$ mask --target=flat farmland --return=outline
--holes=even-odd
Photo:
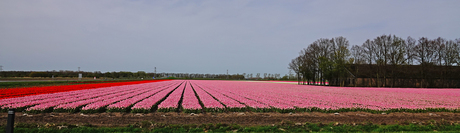
[[[167,80],[156,82],[142,82],[123,85],[92,87],[69,90],[64,87],[60,89],[67,91],[58,91],[54,90],[48,93],[40,91],[36,91],[16,93],[14,89],[2,89],[0,103],[3,118],[6,122],[6,110],[16,108],[18,121],[36,123],[60,122],[73,123],[89,123],[106,126],[111,124],[124,125],[145,120],[153,120],[160,122],[178,124],[221,123],[234,123],[246,125],[255,125],[259,124],[266,125],[287,121],[302,122],[333,122],[354,123],[366,121],[377,123],[396,123],[400,121],[408,121],[449,120],[454,122],[460,120],[460,89],[431,89],[409,88],[373,88],[337,87],[300,85],[270,82],[228,81],[210,80]],[[32,88],[20,88],[23,90]]]

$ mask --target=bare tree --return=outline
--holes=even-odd
[[[344,79],[347,75],[346,65],[349,64],[348,60],[350,56],[350,53],[348,49],[349,45],[349,41],[344,37],[340,36],[333,39],[332,40],[332,49],[330,58],[331,58],[334,65],[333,70],[335,74],[332,74],[334,75],[330,78],[336,78],[339,84],[342,86],[344,85]]]
[[[445,50],[444,56],[442,56],[444,63],[445,66],[451,66],[456,64],[458,59],[459,58],[460,58],[459,44],[452,40],[449,40],[448,42],[447,40],[444,48],[444,52]]]
[[[418,40],[418,43],[415,48],[415,56],[417,60],[418,60],[420,64],[433,64],[436,59],[435,46],[433,42],[427,38],[423,37]]]
[[[319,63],[318,67],[320,70],[320,85],[325,85],[324,80],[324,75],[327,71],[327,68],[321,67],[319,66],[328,66],[330,65],[325,65],[324,64],[329,62],[326,60],[330,59],[332,48],[332,46],[333,40],[322,38],[318,40],[319,47],[318,51],[320,55],[321,56],[317,59],[320,59],[318,62]],[[322,57],[323,60],[321,60]],[[323,65],[321,65],[322,63]]]
[[[364,51],[365,52],[363,48],[357,45],[353,45],[355,46],[352,46],[351,50],[351,54],[353,61],[354,64],[364,64],[366,63],[364,53],[365,55]]]
[[[405,44],[406,48],[405,57],[407,61],[405,62],[409,65],[413,65],[414,64],[415,52],[415,47],[417,42],[418,41],[409,36],[408,38],[407,36],[406,42],[406,46]]]
[[[320,60],[318,59],[321,57],[320,48],[321,50],[320,46],[319,41],[316,41],[311,44],[310,44],[308,48],[303,50],[303,56],[305,59],[305,61],[308,61],[307,65],[309,66],[308,68],[312,73],[312,78],[311,78],[313,83],[316,84],[318,78],[320,74],[319,64]]]
[[[394,87],[397,80],[401,76],[399,72],[408,70],[401,70],[400,66],[407,65],[420,65],[420,76],[415,77],[409,81],[418,86],[419,82],[421,87],[429,87],[433,80],[437,74],[433,74],[434,70],[429,67],[436,66],[456,66],[460,65],[460,38],[455,40],[447,40],[441,37],[431,40],[424,37],[417,40],[409,37],[405,40],[394,35],[381,35],[371,40],[369,39],[359,46],[353,46],[349,52],[348,47],[348,41],[343,37],[338,37],[330,39],[325,38],[321,38],[308,45],[308,47],[301,50],[299,57],[291,61],[290,66],[290,71],[297,69],[296,73],[298,80],[303,79],[304,83],[311,80],[314,82],[319,79],[321,85],[324,85],[324,79],[328,80],[335,85],[344,85],[341,80],[355,75],[347,69],[353,67],[357,75],[359,64],[369,64],[370,71],[362,71],[370,74],[368,78],[362,79],[362,83],[368,82],[370,86],[384,87],[389,86]],[[268,78],[278,78],[276,74],[271,74]],[[442,72],[448,75],[448,70],[443,68]],[[412,68],[417,66],[404,67],[407,68]],[[356,65],[346,65],[348,64],[358,64]]]
[[[300,83],[300,77],[299,77],[301,66],[301,58],[300,56],[296,58],[291,60],[291,64],[290,62],[289,65],[288,69],[292,70],[296,73],[298,82],[299,85]]]
[[[434,64],[437,65],[442,65],[443,63],[443,58],[444,60],[443,56],[445,56],[445,44],[446,40],[440,37],[436,38],[438,39],[435,39],[432,41],[433,45],[433,50],[435,51],[435,55],[434,57],[435,59]]]
[[[455,62],[456,65],[459,66],[460,66],[460,38],[459,38],[455,40],[456,44],[455,47],[456,45],[456,50],[454,51],[457,51],[453,53],[457,53],[456,58],[457,58]]]
[[[389,64],[393,67],[391,67],[391,72],[392,82],[391,87],[395,86],[395,80],[397,79],[397,75],[395,74],[395,70],[399,69],[399,67],[405,63],[407,59],[405,58],[406,46],[405,42],[402,38],[394,36],[393,37],[392,42],[389,46],[388,53]]]
[[[369,64],[369,69],[373,71],[376,75],[374,76],[378,77],[378,72],[374,67],[372,64],[377,63],[377,59],[376,57],[377,51],[378,53],[377,47],[373,41],[369,39],[367,39],[361,46],[363,50],[365,60],[367,61],[367,64]],[[369,79],[368,82],[369,86],[373,86],[373,81]]]
[[[373,64],[375,60],[374,53],[375,53],[375,49],[376,49],[373,41],[372,41],[368,39],[368,40],[365,41],[365,44],[364,42],[362,46],[363,50],[363,53],[365,53],[365,56],[364,56],[367,61],[368,64]]]
[[[432,41],[427,38],[423,37],[418,40],[418,43],[415,48],[415,56],[421,66],[420,75],[421,73],[421,83],[420,87],[429,86],[424,82],[426,82],[428,77],[427,76],[425,72],[427,69],[427,67],[434,65],[434,62],[436,59],[435,47],[433,41]]]
[[[355,68],[355,72],[354,72],[357,76],[359,72],[359,65],[364,64],[366,63],[365,58],[365,52],[363,48],[357,45],[353,45],[351,49],[351,53],[353,64],[356,64]],[[356,82],[355,84],[355,88],[357,86]]]

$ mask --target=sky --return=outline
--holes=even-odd
[[[410,36],[414,38],[427,37],[431,39],[441,37],[453,40],[460,37],[460,0],[452,0],[319,0],[192,0],[61,0],[57,1],[47,0],[1,0],[0,5],[0,66],[3,66],[3,71],[28,71],[77,70],[79,66],[82,71],[140,71],[153,72],[155,66],[157,72],[225,74],[228,69],[229,74],[256,73],[288,74],[288,63],[311,43],[320,38],[346,37],[352,45],[361,45],[366,40],[385,34],[392,34],[404,38]]]

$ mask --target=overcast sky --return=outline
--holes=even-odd
[[[280,0],[276,1],[266,0],[239,0],[235,1],[225,0],[194,1],[188,0],[181,1],[173,0],[62,0],[56,1],[46,0],[1,0],[0,5],[0,63],[4,71],[40,70],[77,70],[80,66],[82,71],[140,71],[153,72],[156,66],[158,72],[210,73],[223,74],[228,69],[230,74],[243,73],[278,73],[283,75],[288,73],[287,64],[298,55],[299,51],[320,38],[346,37],[352,45],[360,45],[367,39],[371,39],[384,34],[392,34],[405,38],[409,36],[416,38],[423,37],[433,38],[442,37],[448,39],[460,38],[460,0],[364,0],[360,1],[338,0]]]

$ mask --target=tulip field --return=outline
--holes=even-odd
[[[146,82],[112,85],[97,85],[93,87],[54,86],[47,92],[45,87],[37,88],[6,89],[0,90],[0,105],[2,112],[12,108],[21,111],[36,113],[47,112],[77,112],[86,113],[119,112],[147,113],[154,112],[182,112],[191,113],[214,112],[239,112],[243,111],[260,112],[279,112],[283,113],[294,112],[307,112],[311,111],[330,112],[364,111],[371,112],[418,112],[435,111],[458,112],[460,108],[460,89],[431,89],[409,88],[368,88],[346,87],[337,87],[302,85],[261,82],[205,80],[164,80],[156,82]]]

